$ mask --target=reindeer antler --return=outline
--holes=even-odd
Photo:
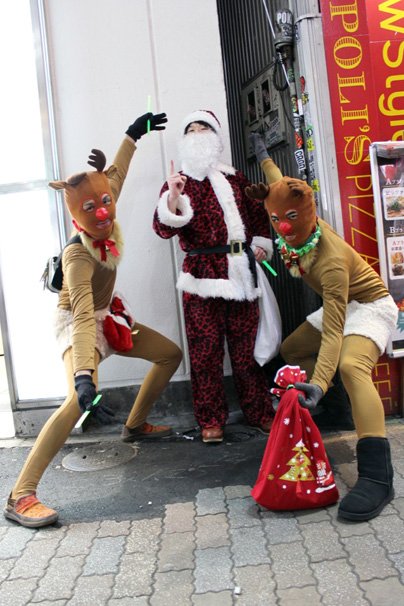
[[[245,188],[245,192],[247,196],[251,199],[255,199],[264,200],[267,196],[269,192],[269,186],[261,182],[258,184],[253,184]]]
[[[98,172],[102,172],[104,169],[106,165],[106,157],[102,151],[97,149],[92,149],[90,154],[89,157],[88,163],[89,165],[95,167]]]

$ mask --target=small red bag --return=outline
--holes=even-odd
[[[292,387],[295,382],[306,382],[306,373],[297,366],[285,366],[278,370],[275,381],[283,389],[271,388],[272,392],[281,398],[270,433],[257,479],[251,493],[256,502],[270,510],[294,510],[323,507],[334,503],[340,498],[320,433],[308,410],[300,406],[297,395],[302,392]]]

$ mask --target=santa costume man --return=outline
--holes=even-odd
[[[152,227],[159,236],[166,239],[178,236],[181,248],[186,254],[176,287],[183,293],[183,306],[190,359],[194,414],[201,429],[203,442],[221,442],[228,415],[223,379],[224,342],[226,338],[232,367],[233,377],[241,408],[248,424],[268,433],[274,414],[270,395],[263,372],[254,359],[254,347],[259,317],[258,298],[260,291],[257,287],[255,262],[271,258],[272,250],[268,220],[262,202],[248,200],[244,191],[249,182],[242,173],[219,162],[223,147],[220,122],[210,110],[198,110],[185,117],[180,128],[179,152],[181,171],[177,173],[171,161],[171,172],[162,188]]]

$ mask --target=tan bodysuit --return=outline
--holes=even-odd
[[[68,394],[63,404],[51,416],[41,431],[26,461],[12,492],[12,497],[16,499],[36,491],[37,486],[47,466],[63,445],[81,414],[74,385],[74,372],[86,369],[93,370],[93,381],[98,386],[98,366],[101,354],[97,341],[97,313],[107,309],[114,289],[116,270],[113,263],[109,262],[110,268],[104,266],[97,258],[99,251],[88,248],[81,244],[74,244],[66,248],[63,257],[64,284],[59,299],[58,307],[62,315],[68,318],[66,332],[69,336],[63,357],[68,384]],[[129,351],[118,355],[150,361],[152,365],[141,386],[126,423],[126,427],[133,428],[142,425],[146,419],[154,403],[166,386],[182,359],[182,352],[174,343],[154,330],[136,322],[132,336],[133,348]],[[131,139],[125,138],[108,173],[114,196],[118,199],[135,147],[134,143]]]

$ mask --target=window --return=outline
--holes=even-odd
[[[0,255],[0,316],[4,341],[10,354],[7,365],[11,390],[16,401],[45,399],[59,396],[65,392],[65,380],[59,354],[56,349],[51,318],[57,303],[57,296],[43,291],[40,279],[47,257],[59,251],[60,241],[65,239],[62,204],[48,187],[48,181],[54,178],[56,163],[52,118],[52,108],[47,60],[46,37],[42,0],[15,0],[0,4],[0,38],[2,94],[0,98],[0,214],[1,220]]]

